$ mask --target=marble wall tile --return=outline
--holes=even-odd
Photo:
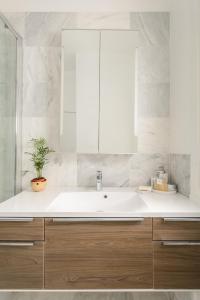
[[[131,12],[130,15],[130,28],[131,30],[135,30],[139,32],[141,31],[141,28],[140,15],[138,12]]]
[[[165,170],[168,171],[169,158],[167,154],[141,154],[137,153],[132,155],[106,155],[98,154],[100,155],[90,154],[78,154],[77,171],[78,175],[78,179],[77,184],[80,186],[96,186],[96,171],[100,169],[103,173],[103,186],[129,186],[136,187],[140,185],[145,185],[150,183],[150,178],[160,166],[164,166]]]
[[[103,185],[105,186],[112,187],[128,186],[129,182],[129,172],[131,157],[129,154],[125,155],[121,155],[115,154],[117,155],[95,154],[78,154],[77,169],[78,175],[78,182],[77,180],[79,186],[96,186],[96,171],[100,169],[103,173]]]
[[[141,47],[138,52],[137,59],[137,79],[139,83],[150,83],[154,84],[159,83],[169,83],[169,51],[168,47],[164,46],[147,46],[145,47]]]
[[[77,186],[77,163],[76,154],[60,153],[53,153],[48,155],[49,163],[45,167],[43,171],[43,175],[47,178],[48,178],[48,186],[53,187],[72,187]],[[30,184],[30,180],[36,176],[35,172],[33,169],[32,162],[28,161],[27,162],[27,168],[23,173],[23,187],[25,188],[29,188]],[[27,157],[27,161],[29,159],[28,155]]]
[[[53,85],[50,83],[25,83],[23,89],[24,100],[23,107],[23,116],[26,117],[47,117],[51,118],[55,117],[59,118],[60,110],[60,85]]]
[[[25,37],[25,25],[26,13],[22,12],[3,12],[4,16],[6,17],[9,22],[20,36],[23,38]]]
[[[44,171],[44,175],[47,179],[48,177],[48,182],[49,186],[54,187],[70,187],[77,186],[77,156],[76,154],[64,153],[53,153],[49,158],[50,163],[47,165]]]
[[[149,185],[151,177],[155,174],[155,172],[160,166],[164,167],[167,172],[168,168],[169,158],[167,154],[145,154],[137,153],[133,155],[131,159],[130,176],[129,185],[135,187],[142,185]]]
[[[136,98],[138,110],[136,123],[138,135],[138,152],[143,153],[164,153],[168,152],[169,131],[169,92],[170,88],[169,77],[169,13],[141,13],[135,14],[135,13],[131,15],[131,28],[134,29],[139,30],[139,47],[137,51],[136,78],[137,93]]]
[[[61,30],[65,28],[75,28],[76,24],[76,13],[59,13],[35,12],[27,14],[25,21],[25,44],[28,46],[52,46],[61,47]]]
[[[40,83],[47,82],[54,85],[60,85],[61,69],[61,48],[55,47],[24,47],[23,62],[24,60],[24,83]]]
[[[72,187],[77,186],[77,161],[76,154],[62,153],[56,152],[58,153],[53,153],[48,155],[49,163],[44,167],[43,174],[44,177],[48,178],[48,186],[53,187]],[[36,176],[35,169],[34,171],[32,163],[30,160],[30,156],[24,153],[24,162],[24,166],[22,174],[22,181],[23,189],[28,189],[30,186],[30,180]]]
[[[169,122],[168,118],[148,118],[143,117],[139,118],[138,119],[138,145],[137,145],[139,154],[140,153],[168,153],[169,151]]]
[[[59,124],[59,120],[55,118],[51,118],[50,122],[49,118],[43,117],[23,117],[22,122],[23,147],[25,149],[27,149],[28,142],[31,138],[36,137],[43,137],[47,139],[49,143],[50,147],[52,147],[54,150],[59,151],[59,140],[60,140],[59,136],[60,134],[58,130]]]
[[[88,29],[86,28],[99,29],[130,29],[130,14],[128,13],[78,13],[76,22],[77,28],[83,28]]]
[[[137,112],[138,117],[151,118],[156,117],[154,118],[161,117],[169,117],[169,99],[170,97],[169,92],[170,88],[169,87],[169,83],[151,84],[138,84],[138,93],[137,97],[138,109],[138,114]]]
[[[23,117],[22,122],[22,179],[22,189],[28,188],[30,179],[35,175],[33,168],[32,163],[29,158],[31,158],[24,152],[30,152],[32,149],[30,141],[33,138],[37,138],[42,137],[46,138],[50,147],[59,153],[60,149],[60,145],[59,120],[58,118],[51,118],[51,123],[48,117]],[[59,164],[56,164],[56,159],[52,156],[50,159],[53,171],[53,167],[59,167]],[[61,155],[60,161],[66,162]],[[67,167],[63,162],[63,168]],[[63,179],[61,176],[60,181],[61,179],[61,183]],[[74,178],[72,174],[72,182]],[[48,174],[51,172],[49,170]],[[69,159],[68,162],[69,164]]]
[[[171,182],[176,184],[179,192],[186,196],[189,196],[190,194],[190,174],[191,168],[190,155],[178,154],[170,154],[170,180]]]
[[[169,13],[164,12],[162,13],[151,13],[146,12],[142,13],[139,13],[138,15],[140,27],[141,34],[143,39],[143,45],[163,45],[167,46],[169,43]]]

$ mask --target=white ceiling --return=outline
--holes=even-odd
[[[170,11],[171,3],[179,0],[0,0],[0,11],[18,11],[22,12],[31,11],[48,11],[59,12],[63,11],[65,12],[69,11],[74,12],[114,12],[145,11]]]

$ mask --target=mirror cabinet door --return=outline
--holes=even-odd
[[[61,142],[63,151],[69,152],[88,153],[132,153],[136,151],[136,138],[134,134],[135,112],[135,56],[137,40],[137,32],[133,31],[107,30],[102,31],[94,30],[64,30],[62,34],[63,58],[62,78],[63,78],[61,114]]]
[[[100,68],[100,122],[99,151],[102,153],[132,153],[136,151],[136,138],[134,134],[134,122],[135,82],[135,63],[136,37],[137,33],[133,31],[113,31],[107,30],[101,32]]]
[[[90,30],[65,30],[62,35],[63,57],[63,71],[62,112],[62,118],[61,137],[62,149],[67,152],[92,153],[98,153],[98,137],[99,115],[99,62],[100,34],[98,31]]]

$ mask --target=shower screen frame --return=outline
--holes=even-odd
[[[8,30],[12,33],[16,40],[16,62],[15,85],[16,94],[15,102],[16,100],[15,107],[16,107],[15,114],[15,175],[14,173],[15,181],[15,187],[14,194],[15,194],[19,193],[22,189],[22,111],[23,95],[22,91],[23,75],[23,40],[22,38],[16,31],[4,15],[0,12],[0,17],[1,19],[4,23]]]

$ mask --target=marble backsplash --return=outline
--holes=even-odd
[[[49,185],[53,187],[77,186],[86,187],[94,187],[96,183],[96,171],[100,169],[103,173],[103,185],[106,187],[136,187],[140,185],[146,185],[150,184],[150,178],[160,166],[163,166],[169,174],[170,182],[176,184],[179,192],[186,196],[190,196],[190,155],[176,154],[144,154],[140,153],[119,155],[115,154],[78,154],[54,153],[50,155],[49,163],[44,170],[44,174],[48,179]],[[24,187],[27,188],[31,179],[34,175],[33,171],[24,172],[23,181],[24,179]],[[27,161],[26,169],[31,170],[31,162]]]
[[[150,183],[150,178],[155,172],[159,166],[164,166],[165,169],[168,170],[168,155],[162,154],[141,154],[137,154],[129,155],[94,155],[86,154],[78,155],[77,160],[77,182],[78,186],[95,186],[95,180],[96,170],[101,170],[103,173],[103,186],[118,186],[124,187],[133,186],[146,185]]]
[[[169,167],[170,181],[176,184],[177,186],[178,191],[184,195],[189,196],[190,194],[190,168],[191,164],[190,159],[190,155],[178,154],[170,154],[169,159]]]

